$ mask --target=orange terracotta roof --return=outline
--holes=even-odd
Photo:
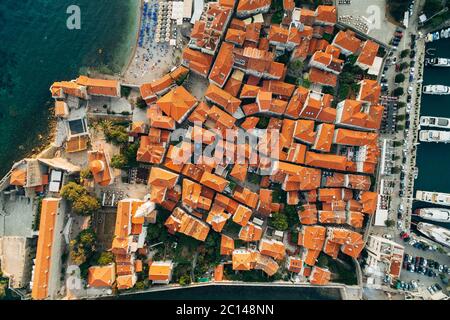
[[[167,220],[166,219],[165,225],[171,233],[179,232],[196,239],[204,242],[209,232],[210,228],[206,223],[188,214],[183,210],[177,206],[174,210]]]
[[[230,237],[227,236],[223,234],[221,236],[220,255],[231,255],[234,249],[235,249],[234,240]]]
[[[259,197],[258,194],[253,192],[247,188],[243,188],[239,186],[237,186],[234,191],[233,196],[233,198],[251,208],[255,209],[257,206]]]
[[[283,0],[283,9],[286,11],[291,11],[295,8],[295,4],[294,0]]]
[[[261,89],[260,87],[247,84],[244,84],[240,94],[240,98],[256,98],[258,94]]]
[[[362,228],[363,226],[364,216],[361,212],[353,211],[349,211],[348,216],[348,223],[355,228]]]
[[[318,212],[319,218],[319,222],[323,224],[344,224],[346,221],[346,212],[344,211],[328,211],[322,210]]]
[[[71,153],[73,153],[83,151],[87,149],[88,147],[89,136],[87,135],[81,135],[83,136],[78,136],[72,137],[67,141],[66,142],[66,152]]]
[[[107,160],[107,156],[103,150],[97,151],[89,151],[88,156],[89,168],[94,177],[94,181],[101,186],[106,186],[110,184],[113,180],[112,171]]]
[[[315,225],[313,226],[303,226],[300,233],[299,232],[298,244],[308,249],[317,250],[321,250],[323,246],[325,240],[326,234],[326,228],[322,226]]]
[[[304,204],[302,207],[304,208],[298,211],[298,213],[299,219],[301,224],[306,225],[313,225],[317,223],[318,219],[317,213],[317,209],[315,204]]]
[[[328,72],[323,71],[316,68],[311,68],[309,72],[309,78],[310,82],[317,84],[328,86],[336,87],[337,83],[337,77],[335,74]]]
[[[255,13],[260,10],[267,8],[267,10],[270,6],[271,2],[270,0],[239,0],[237,8],[237,12],[239,16],[240,12],[242,14],[249,12]]]
[[[337,109],[338,110],[336,119],[336,123],[338,123],[360,128],[374,130],[380,128],[384,107],[376,105],[369,106],[364,106],[362,102],[348,99],[339,103]]]
[[[234,114],[237,110],[242,101],[232,96],[232,95],[213,84],[210,84],[205,94],[205,98],[218,105],[222,107],[231,114]]]
[[[337,259],[341,245],[341,244],[331,241],[327,238],[327,239],[325,242],[324,249],[323,247],[323,252],[328,255],[334,259]]]
[[[239,239],[247,242],[258,241],[261,239],[262,234],[262,230],[260,226],[258,226],[251,222],[249,222],[244,226],[242,227],[239,233]]]
[[[369,176],[352,174],[347,174],[346,177],[346,187],[349,188],[354,189],[367,191],[369,190],[371,185],[371,181]]]
[[[252,213],[251,209],[248,208],[240,204],[239,205],[236,211],[233,216],[233,221],[238,224],[242,226],[248,225],[247,224],[248,222],[251,217]]]
[[[246,31],[244,30],[234,29],[230,27],[227,32],[225,39],[227,41],[235,44],[239,46],[242,46],[244,43],[246,35]]]
[[[360,82],[360,90],[358,96],[358,100],[364,101],[368,102],[372,104],[378,104],[381,93],[381,87],[378,83],[378,82],[374,80],[365,79]]]
[[[120,97],[120,85],[119,81],[115,80],[94,79],[84,76],[80,76],[76,81],[78,85],[86,86],[87,90],[90,95],[100,95],[105,96]]]
[[[328,269],[320,268],[316,266],[314,266],[310,276],[309,279],[310,283],[314,285],[324,285],[328,284],[331,278],[331,273]]]
[[[52,93],[52,97],[57,98],[64,98],[64,94],[74,96],[85,99],[87,98],[87,91],[85,86],[77,84],[75,81],[63,81],[61,82],[57,82],[53,83],[50,89],[51,93]]]
[[[318,151],[326,152],[330,152],[332,141],[333,143],[334,126],[333,124],[329,124],[323,123],[325,124],[320,124],[317,129],[317,132],[315,141],[312,147],[312,149],[314,149]]]
[[[351,231],[345,243],[345,244],[342,245],[341,250],[343,253],[348,255],[354,258],[357,258],[360,254],[364,247],[364,241],[362,235],[356,232]]]
[[[318,23],[323,23],[330,24],[334,25],[337,21],[337,13],[336,8],[335,6],[319,5],[316,10],[316,18],[315,22]]]
[[[183,64],[193,71],[205,77],[208,75],[213,60],[213,56],[206,54],[196,50],[193,50],[187,47],[186,46],[183,50],[182,56]]]
[[[267,91],[269,91],[276,95],[279,95],[287,99],[291,97],[294,92],[295,88],[296,89],[295,85],[290,84],[282,81],[276,80],[264,80],[263,83],[263,88]]]
[[[219,176],[205,171],[202,176],[200,182],[202,184],[218,192],[223,192],[226,187],[227,187],[229,183],[230,182],[225,179]]]
[[[235,270],[249,270],[253,269],[256,263],[258,252],[253,250],[241,249],[235,249],[232,253],[232,269]]]
[[[231,216],[230,214],[226,213],[224,208],[216,204],[214,204],[208,214],[206,221],[208,223],[212,226],[213,230],[220,233],[225,225],[227,221]]]
[[[373,65],[375,58],[377,55],[379,49],[379,45],[371,40],[368,40],[363,44],[360,55],[358,56],[357,63],[363,64],[364,65],[370,67]]]
[[[306,248],[303,252],[303,254],[302,258],[305,264],[310,266],[314,266],[315,265],[320,254],[321,250],[307,249]],[[306,268],[304,268],[305,273],[306,272]],[[306,275],[304,274],[304,276],[308,276]]]
[[[136,276],[134,275],[121,275],[123,276],[119,276],[116,278],[117,288],[120,290],[124,290],[128,289],[133,288],[136,282]]]
[[[300,273],[303,267],[303,262],[300,257],[289,256],[287,260],[287,267],[290,272]]]
[[[66,102],[57,100],[56,102],[55,100],[55,110],[54,110],[56,118],[57,117],[64,117],[68,116],[69,112],[69,110]]]
[[[279,267],[279,266],[276,262],[276,261],[269,257],[259,253],[257,253],[256,258],[256,262],[255,269],[261,270],[265,272],[268,276],[272,276],[278,271]]]
[[[51,274],[51,261],[56,219],[58,213],[60,200],[59,198],[46,198],[42,199],[39,228],[39,234],[36,253],[34,275],[32,291],[31,295],[34,300],[39,300],[46,299],[50,293],[48,291],[50,278],[59,274]]]
[[[111,287],[115,280],[115,264],[111,264],[106,266],[93,266],[88,269],[88,278],[87,282],[89,287]]]
[[[24,186],[26,185],[27,175],[27,170],[25,169],[19,169],[15,168],[11,173],[10,179],[10,183],[11,185],[20,186]]]
[[[351,130],[347,129],[339,128],[335,132],[333,142],[337,144],[343,145],[358,146],[362,146],[376,143],[378,139],[378,133],[371,133]]]
[[[333,41],[333,45],[334,45],[342,49],[344,49],[354,54],[360,49],[361,44],[361,40],[358,39],[353,31],[349,30],[345,30],[347,31],[339,31]]]
[[[146,100],[154,98],[158,94],[165,92],[170,89],[170,88],[174,83],[174,81],[169,74],[168,74],[150,83],[145,83],[140,86],[140,93],[143,99]]]
[[[149,267],[149,280],[156,281],[170,281],[172,273],[173,267],[173,266],[172,262],[162,262],[156,261],[158,262],[152,262]]]
[[[150,171],[150,175],[149,177],[148,184],[152,186],[159,186],[169,188],[173,188],[176,184],[178,180],[179,176],[179,175],[163,169],[156,167],[152,167]]]
[[[231,95],[235,97],[237,97],[242,86],[242,80],[239,76],[235,76],[236,74],[240,74],[236,72],[239,71],[240,73],[240,70],[235,70],[231,76],[228,80],[224,88],[225,91]]]
[[[222,88],[230,75],[232,70],[233,64],[233,51],[234,45],[230,43],[223,42],[218,53],[214,64],[209,75],[209,80],[214,83],[218,86]]]
[[[379,195],[375,192],[365,191],[361,193],[361,202],[363,206],[362,212],[363,212],[370,215],[370,214],[374,214],[377,208],[378,196]]]
[[[305,143],[312,144],[315,140],[316,133],[314,131],[314,121],[310,120],[297,120],[295,129],[294,134],[294,138],[298,139]]]
[[[181,122],[190,110],[198,103],[196,98],[189,93],[182,85],[173,89],[168,93],[159,99],[157,100],[156,104],[164,113],[172,118],[177,122]]]
[[[311,152],[307,152],[306,155],[305,164],[310,166],[322,168],[327,169],[331,169],[343,171],[347,171],[347,158],[344,156],[335,155],[331,154],[322,154]]]
[[[223,264],[219,264],[219,265],[215,267],[214,272],[214,281],[217,282],[223,281],[223,276],[224,266]]]
[[[283,242],[275,240],[263,239],[259,242],[259,247],[260,253],[265,255],[270,256],[275,259],[280,260],[284,259],[284,258],[286,254],[286,249]]]

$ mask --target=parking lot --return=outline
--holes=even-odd
[[[450,277],[448,268],[450,265],[450,257],[436,250],[434,251],[426,250],[412,246],[408,243],[414,243],[410,241],[408,242],[404,242],[400,240],[405,247],[405,252],[404,261],[410,261],[410,263],[403,264],[401,273],[400,280],[409,283],[413,280],[417,281],[418,285],[425,288],[437,284],[441,286],[444,293],[447,293],[447,284],[442,281],[439,274],[446,274],[447,279]],[[430,261],[436,262],[440,265],[440,269],[434,266],[430,267]],[[416,262],[416,257],[419,257],[417,264]],[[414,271],[411,269],[414,263]],[[422,271],[420,273],[416,271]],[[417,242],[415,245],[418,246]],[[426,259],[426,262],[423,260]]]

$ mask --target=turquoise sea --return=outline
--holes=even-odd
[[[50,118],[53,108],[49,88],[54,81],[74,79],[78,74],[91,68],[101,72],[119,73],[128,60],[135,44],[139,21],[138,11],[140,4],[139,0],[0,0],[0,176],[8,171],[12,163],[29,154],[33,148],[46,142]],[[66,21],[70,15],[65,12],[70,5],[78,5],[81,13],[81,30],[69,30],[66,26]],[[39,136],[44,138],[39,141]]]

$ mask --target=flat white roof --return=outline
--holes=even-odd
[[[172,3],[172,8],[171,19],[174,20],[182,20],[184,15],[184,3],[180,1],[175,1],[173,2]]]
[[[183,17],[189,19],[192,17],[192,14],[193,0],[184,0],[183,3],[184,7],[183,12]]]
[[[375,57],[375,59],[373,65],[369,68],[368,73],[368,74],[378,76],[380,73],[383,60],[383,58],[379,57]]]
[[[194,24],[195,22],[199,20],[203,11],[204,5],[204,1],[202,0],[194,0],[194,12],[192,15],[192,17],[190,23]]]

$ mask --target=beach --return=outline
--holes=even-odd
[[[172,46],[166,42],[157,42],[149,35],[153,33],[153,29],[150,29],[151,23],[151,18],[143,19],[142,13],[143,7],[143,2],[142,0],[140,9],[138,13],[139,17],[138,21],[140,25],[138,29],[148,27],[150,31],[145,34],[143,45],[139,47],[139,29],[137,35],[132,54],[129,60],[125,70],[122,70],[121,79],[125,84],[138,85],[152,81],[161,77],[166,74],[175,66],[180,64],[181,60],[181,55],[182,41],[180,27],[176,26],[177,34],[177,46]],[[157,1],[152,0],[148,1],[149,11],[153,12],[157,12],[156,5]]]

